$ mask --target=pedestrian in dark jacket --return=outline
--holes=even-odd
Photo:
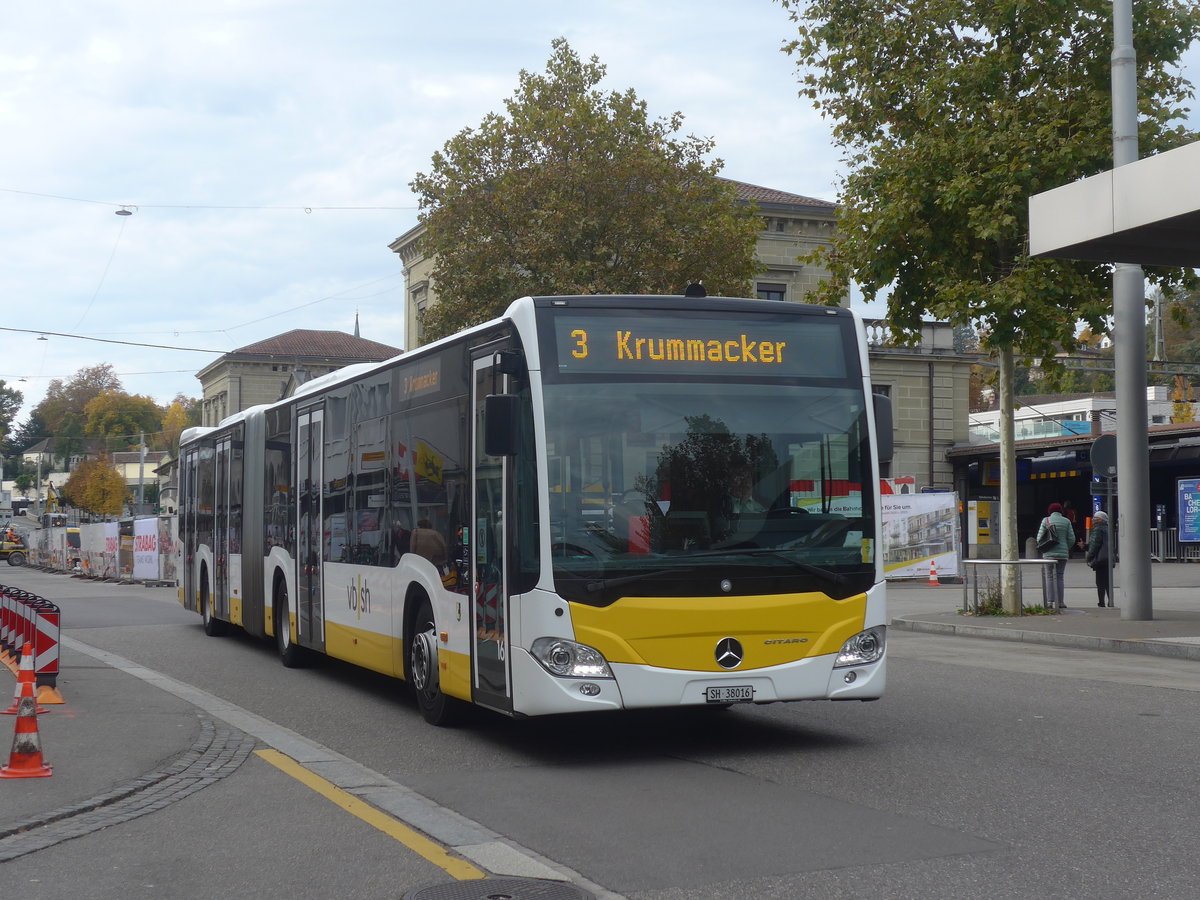
[[[1109,574],[1110,572],[1109,563],[1111,548],[1108,517],[1104,511],[1094,513],[1091,531],[1086,550],[1085,561],[1094,569],[1098,598],[1098,607],[1105,607],[1107,597],[1107,607],[1113,606]]]
[[[1061,504],[1056,502],[1049,505],[1047,517],[1041,523],[1035,540],[1039,545],[1043,538],[1052,527],[1056,538],[1056,544],[1048,549],[1042,551],[1042,557],[1055,560],[1054,572],[1051,577],[1056,588],[1056,598],[1060,608],[1066,608],[1065,599],[1065,570],[1070,550],[1075,541],[1074,531],[1070,522],[1063,514]]]

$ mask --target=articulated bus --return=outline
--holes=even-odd
[[[863,324],[850,310],[746,299],[643,296],[567,296],[518,299],[502,317],[381,363],[352,365],[304,384],[291,397],[234,414],[215,427],[188,429],[181,442],[180,599],[214,636],[234,626],[275,643],[286,667],[322,654],[405,680],[426,720],[440,725],[471,704],[512,716],[642,708],[805,700],[874,700],[884,691],[886,614],[880,537],[878,460],[891,454],[891,406],[871,391]]]

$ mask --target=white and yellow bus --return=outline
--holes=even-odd
[[[292,397],[235,414],[214,428],[190,428],[181,440],[180,596],[215,636],[234,626],[275,641],[285,666],[320,653],[408,681],[426,720],[439,725],[470,703],[513,716],[687,705],[877,699],[884,690],[886,605],[879,544],[878,459],[891,456],[891,407],[870,390],[864,326],[850,310],[747,299],[644,296],[574,296],[519,299],[500,318],[381,363],[350,366],[302,385]]]

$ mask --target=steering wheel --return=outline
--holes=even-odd
[[[559,556],[565,556],[569,555],[580,556],[595,557],[596,554],[588,548],[567,542],[553,542],[551,546],[552,555]]]
[[[841,538],[848,529],[849,523],[845,521],[827,521],[816,528],[806,537],[804,543],[812,545],[821,545],[836,539]]]

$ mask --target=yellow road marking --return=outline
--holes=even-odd
[[[398,841],[458,880],[482,879],[487,877],[485,873],[469,863],[452,856],[446,849],[393,818],[311,772],[289,757],[274,749],[256,750],[255,754],[326,798],[346,811]]]

